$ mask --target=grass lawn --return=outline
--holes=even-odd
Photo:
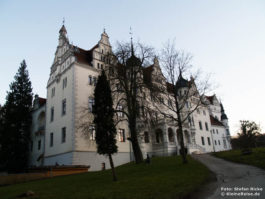
[[[255,166],[260,168],[265,169],[265,149],[264,147],[262,148],[254,148],[252,149],[253,153],[249,155],[243,155],[241,154],[241,150],[235,150],[219,152],[214,153],[215,156],[221,158],[231,161],[239,163],[242,163]]]
[[[174,156],[170,157],[160,157],[152,158],[151,165],[143,164],[138,165],[131,163],[116,168],[118,180],[117,182],[112,182],[111,170],[96,172],[90,172],[83,174],[79,174],[67,176],[63,176],[13,185],[2,187],[0,187],[0,199],[13,198],[29,190],[33,191],[37,195],[29,198],[41,198],[50,199],[57,198],[92,199],[98,198],[113,199],[162,199],[181,198],[196,190],[205,182],[210,178],[210,171],[204,166],[198,162],[188,157],[189,163],[185,165],[182,164],[179,156]]]

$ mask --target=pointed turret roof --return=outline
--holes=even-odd
[[[189,85],[189,81],[183,78],[181,71],[178,78],[178,79],[176,83],[176,87],[177,89],[185,87],[188,87]]]
[[[64,25],[62,25],[61,29],[59,31],[60,34],[67,34],[67,31]]]
[[[226,114],[225,113],[222,103],[220,103],[221,109],[221,120],[227,120],[228,118]]]

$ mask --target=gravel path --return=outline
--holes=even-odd
[[[211,171],[215,173],[217,178],[217,182],[213,182],[209,184],[204,187],[201,194],[200,193],[200,198],[209,199],[235,199],[239,198],[250,199],[265,199],[265,170],[260,169],[255,167],[231,162],[220,159],[212,156],[208,154],[202,154],[200,155],[192,155],[193,158],[196,159],[208,167]]]

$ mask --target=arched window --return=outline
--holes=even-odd
[[[163,141],[163,134],[161,129],[157,129],[155,133],[156,139],[156,143],[162,143]]]
[[[145,143],[149,143],[149,133],[148,132],[144,132],[144,141]]]
[[[172,128],[168,128],[168,138],[169,142],[174,142],[174,137]]]

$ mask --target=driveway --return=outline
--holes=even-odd
[[[205,186],[200,195],[200,198],[209,199],[235,199],[239,198],[250,199],[265,199],[265,170],[260,169],[255,167],[231,162],[220,159],[212,156],[208,154],[201,154],[199,155],[192,155],[193,158],[199,161],[208,167],[211,171],[215,173],[217,178],[217,182],[213,182]]]

